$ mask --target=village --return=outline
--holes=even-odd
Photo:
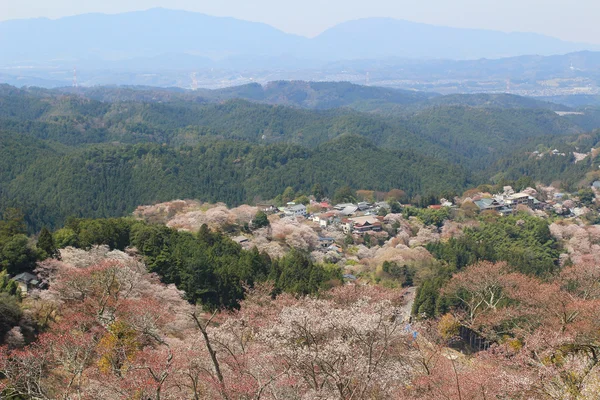
[[[172,228],[195,232],[204,224],[215,230],[227,232],[233,240],[246,249],[256,248],[274,258],[283,257],[292,247],[307,252],[315,262],[324,263],[342,268],[346,282],[387,282],[391,285],[409,285],[411,274],[424,273],[438,262],[427,249],[429,245],[461,237],[466,230],[476,228],[486,219],[528,216],[547,220],[552,230],[557,231],[567,226],[584,228],[600,223],[597,200],[600,196],[600,180],[575,193],[567,193],[551,186],[526,187],[517,192],[510,186],[503,187],[495,193],[489,193],[489,186],[468,190],[462,196],[451,199],[439,199],[438,203],[421,208],[399,202],[391,198],[387,201],[359,201],[334,204],[327,198],[317,200],[312,196],[303,196],[303,202],[291,201],[279,207],[275,202],[262,202],[254,206],[245,205],[230,209],[223,204],[209,205],[187,200],[182,200],[137,208],[134,216],[152,222],[161,222]],[[259,214],[264,216],[263,223],[257,223]],[[578,243],[573,243],[573,251],[577,252]],[[390,266],[395,272],[389,273]]]
[[[162,223],[179,230],[197,232],[204,223],[214,230],[228,232],[232,240],[247,250],[255,248],[276,258],[284,256],[292,247],[309,253],[314,261],[339,266],[347,283],[377,281],[389,279],[391,274],[384,265],[402,266],[404,271],[399,283],[407,287],[407,275],[426,269],[436,261],[425,247],[429,244],[460,237],[465,229],[477,227],[482,216],[508,217],[522,214],[549,220],[554,233],[569,227],[600,226],[600,181],[594,181],[590,187],[573,194],[561,191],[551,186],[528,187],[516,193],[511,186],[505,186],[500,193],[493,194],[474,188],[451,201],[443,198],[436,204],[423,208],[416,208],[409,204],[400,204],[397,200],[332,204],[326,197],[319,202],[311,195],[307,204],[289,202],[279,208],[272,202],[263,202],[253,206],[245,205],[230,209],[223,204],[205,204],[190,200],[180,200],[148,206],[141,206],[133,213],[136,218],[155,223]],[[37,276],[30,273],[22,273],[12,278],[25,296],[30,289],[40,288],[41,282]],[[261,213],[265,218],[263,223],[257,222]],[[577,252],[578,245],[573,242],[572,251]],[[554,234],[564,240],[563,233]]]
[[[504,186],[502,192],[492,195],[488,193],[477,193],[472,197],[456,198],[452,201],[442,198],[438,204],[427,206],[431,210],[456,210],[461,207],[468,208],[471,203],[477,206],[478,212],[495,212],[503,216],[516,214],[520,212],[529,212],[541,217],[560,216],[564,218],[576,218],[592,212],[589,207],[600,189],[600,181],[594,181],[589,190],[580,193],[589,193],[590,198],[580,198],[575,194],[570,194],[562,192],[553,187],[542,187],[540,192],[530,187],[524,189],[516,194],[511,186]],[[281,218],[295,218],[299,217],[317,224],[321,229],[332,228],[347,235],[360,236],[381,232],[385,223],[389,222],[388,215],[393,214],[392,209],[393,201],[345,203],[331,205],[327,198],[319,202],[312,199],[308,205],[289,202],[283,207],[277,207],[271,203],[257,204],[257,208],[268,215],[277,215]],[[323,244],[332,242],[332,238],[320,238]],[[406,208],[412,205],[396,203],[397,207]]]

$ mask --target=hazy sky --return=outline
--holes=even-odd
[[[597,19],[600,14],[600,3],[596,0],[0,0],[0,20],[20,18],[43,17],[53,18],[91,12],[115,13],[159,7],[196,11],[212,15],[227,16],[267,23],[286,32],[310,36],[314,36],[337,23],[357,18],[382,16],[447,26],[544,33],[566,40],[587,42],[600,44],[600,24]]]

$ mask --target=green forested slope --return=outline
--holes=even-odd
[[[260,104],[239,100],[232,100],[224,103],[168,102],[147,102],[103,103],[72,95],[52,95],[47,92],[8,90],[0,91],[0,101],[19,104],[0,113],[0,130],[29,134],[38,138],[56,141],[69,145],[118,141],[127,143],[152,142],[172,144],[195,144],[208,136],[229,139],[240,139],[262,143],[284,142],[313,147],[346,133],[365,136],[378,146],[397,149],[411,148],[429,155],[453,159],[458,155],[474,159],[500,152],[519,140],[543,135],[575,133],[583,131],[578,122],[588,128],[595,123],[589,120],[561,117],[548,110],[526,108],[518,109],[483,108],[450,105],[438,106],[407,116],[383,116],[340,109],[316,111]]]
[[[569,111],[569,107],[559,104],[527,97],[503,93],[493,94],[479,93],[473,94],[454,94],[430,98],[418,106],[422,108],[430,108],[438,106],[464,106],[482,108],[515,109],[541,109],[557,111]]]
[[[263,86],[255,83],[214,90],[202,89],[191,91],[173,88],[131,87],[99,87],[85,88],[78,91],[85,96],[95,100],[110,102],[193,102],[200,103],[225,101],[235,99],[242,99],[267,104],[280,105],[312,109],[325,109],[347,107],[358,109],[367,108],[369,104],[385,104],[403,106],[421,103],[429,99],[439,96],[438,94],[388,88],[357,85],[347,82],[274,81]],[[68,93],[75,93],[74,89],[62,89]]]
[[[454,153],[469,158],[471,166],[489,161],[519,149],[522,141],[545,136],[574,134],[579,133],[582,129],[551,111],[530,109],[484,109],[456,106],[449,106],[430,109],[419,113],[407,120],[407,129],[418,135],[426,142],[433,143]]]
[[[594,166],[594,161],[574,164],[570,158],[536,160],[525,155],[540,146],[557,146],[567,152],[590,148],[600,141],[596,134],[578,136],[572,134],[581,130],[573,121],[547,110],[527,109],[477,108],[462,106],[439,106],[412,115],[386,117],[343,109],[313,110],[267,105],[238,100],[218,104],[175,101],[109,103],[38,89],[21,90],[5,86],[0,86],[0,147],[0,210],[14,205],[25,210],[31,228],[60,224],[67,216],[92,217],[120,216],[131,212],[137,205],[180,198],[195,198],[206,201],[223,201],[232,205],[275,197],[287,187],[306,192],[318,182],[330,196],[340,187],[386,191],[398,187],[410,195],[458,192],[470,186],[488,182],[491,177],[517,179],[523,175],[548,182],[564,179],[578,183]]]
[[[307,193],[315,183],[320,183],[329,195],[342,186],[388,191],[393,188],[402,188],[410,194],[431,193],[463,189],[471,183],[469,174],[461,168],[407,151],[388,151],[379,149],[359,136],[345,136],[334,142],[309,150],[294,145],[253,145],[241,142],[222,141],[176,148],[154,144],[130,145],[102,145],[38,159],[14,179],[6,181],[3,202],[9,205],[22,207],[32,219],[54,226],[68,216],[104,217],[124,215],[132,211],[137,205],[180,198],[195,198],[206,201],[223,201],[233,205],[254,201],[258,198],[271,199],[289,186]]]
[[[198,103],[219,102],[235,99],[241,99],[266,104],[290,106],[298,108],[315,109],[327,109],[345,107],[357,110],[383,113],[398,112],[412,112],[438,106],[464,106],[484,108],[521,108],[566,111],[570,109],[561,101],[554,102],[504,93],[490,94],[485,93],[441,95],[437,93],[405,90],[372,86],[365,86],[343,82],[275,81],[262,85],[255,83],[213,90],[206,89],[188,90],[177,88],[133,87],[97,87],[73,89],[69,88],[61,89],[66,93],[79,93],[91,99],[107,102],[194,102]],[[563,98],[566,105],[571,98]]]

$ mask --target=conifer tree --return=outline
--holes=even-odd
[[[38,249],[44,252],[47,258],[58,258],[59,254],[53,239],[52,235],[46,227],[43,227],[40,233],[37,244]]]

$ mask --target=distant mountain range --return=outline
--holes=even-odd
[[[219,61],[221,66],[268,65],[296,66],[312,63],[362,59],[384,59],[389,57],[466,59],[495,58],[530,54],[549,55],[585,50],[600,50],[600,46],[562,41],[551,37],[529,33],[505,33],[493,31],[442,27],[385,18],[361,19],[340,24],[311,39],[285,33],[265,24],[182,11],[153,9],[146,11],[134,12],[112,15],[88,14],[54,20],[44,19],[13,20],[0,23],[0,64],[7,65],[74,64],[110,68],[137,68],[152,65],[163,68],[208,67]]]

